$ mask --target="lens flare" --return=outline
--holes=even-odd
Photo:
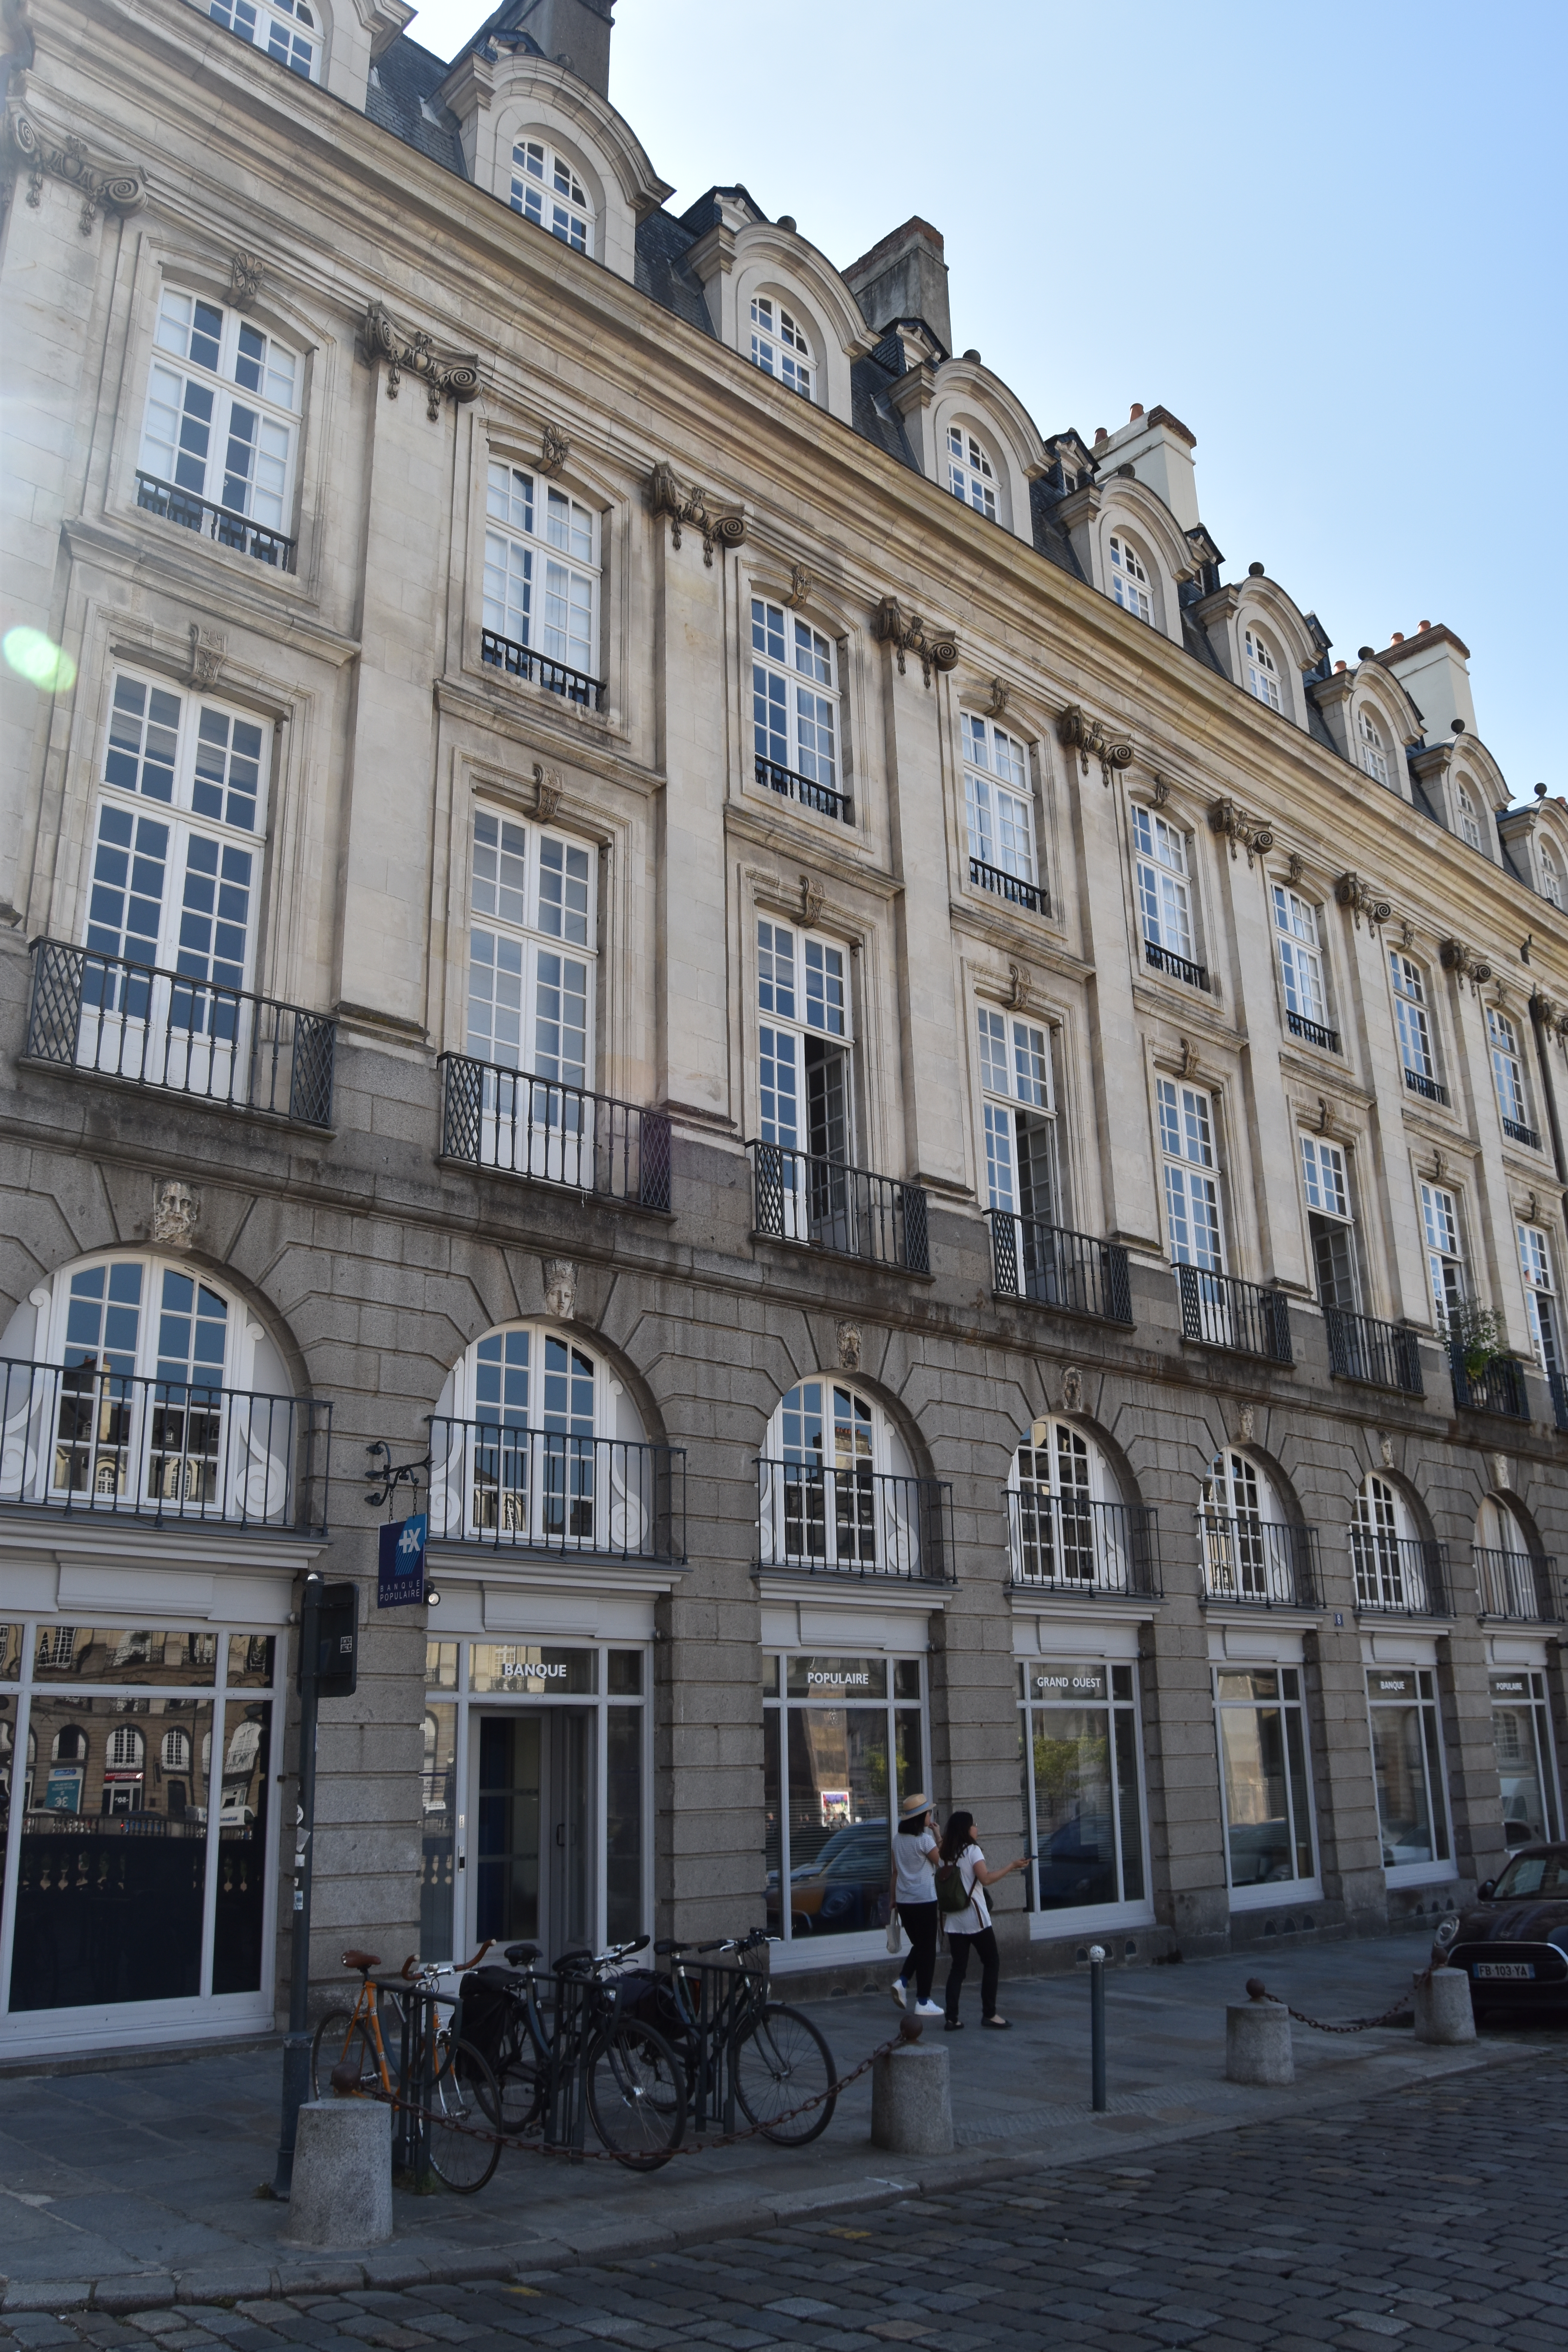
[[[0,642],[0,649],[8,666],[28,683],[44,692],[65,692],[73,685],[78,672],[73,658],[44,633],[31,626],[16,626],[8,631]]]

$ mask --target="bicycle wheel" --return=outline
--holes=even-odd
[[[500,2156],[501,2103],[494,2074],[480,2053],[460,2041],[444,2050],[431,2090],[427,2124],[430,2165],[443,2182],[458,2194],[476,2194],[492,2177]]]
[[[345,2062],[355,2068],[359,2095],[377,2095],[382,2088],[380,2066],[370,2033],[358,2016],[345,2010],[331,2010],[321,2019],[310,2050],[311,2098],[319,2100],[333,2095],[332,2070]]]
[[[808,2017],[784,2004],[769,2003],[760,2018],[744,2032],[731,2053],[737,2098],[745,2116],[769,2139],[782,2146],[803,2147],[820,2136],[831,2119],[837,2104],[835,2063],[824,2037]],[[820,2097],[822,2103],[802,2116],[793,2114],[804,2102]]]
[[[668,2044],[654,2029],[635,2019],[622,2018],[595,2049],[589,2062],[586,2086],[587,2109],[602,2144],[630,2169],[650,2172],[667,2162],[683,2137],[689,2096],[684,2074]]]
[[[504,2038],[494,2065],[500,2104],[501,2128],[509,2135],[527,2131],[543,2122],[549,2093],[549,2057],[541,2052],[526,2024],[520,2024],[516,2032]]]

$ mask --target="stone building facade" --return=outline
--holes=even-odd
[[[772,1927],[776,1973],[858,1984],[884,1949],[889,1807],[917,1784],[974,1812],[992,1860],[1037,1855],[998,1901],[1008,1968],[1072,1966],[1092,1933],[1129,1963],[1444,1911],[1522,1838],[1561,1830],[1563,1336],[1568,807],[1512,798],[1477,728],[1461,639],[1429,624],[1349,660],[1258,563],[1232,577],[1200,518],[1191,431],[1157,405],[1111,433],[1047,432],[973,351],[953,353],[941,236],[915,219],[847,268],[732,185],[680,211],[608,92],[609,0],[511,0],[449,66],[409,39],[403,0],[66,0],[14,18],[5,102],[5,748],[0,889],[5,1862],[0,2048],[249,2031],[286,2000],[294,1624],[307,1568],[361,1587],[359,1690],[321,1709],[312,1979],[331,1982],[344,1942],[446,1957],[492,1933],[583,1940]],[[416,1468],[437,1603],[379,1609],[375,1533],[386,1465]]]

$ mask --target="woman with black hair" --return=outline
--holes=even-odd
[[[931,1999],[937,1957],[940,1919],[933,1871],[939,1843],[933,1828],[933,1810],[925,1792],[916,1792],[904,1799],[893,1844],[890,1902],[910,1938],[911,1949],[891,1988],[894,2000],[902,2008],[911,1977],[915,1979],[917,1997],[916,2015],[934,2018],[943,2013]]]
[[[939,1892],[955,1883],[947,1874],[957,1873],[957,1887],[970,1898],[962,1910],[945,1910],[944,1921],[952,1960],[945,1990],[945,2031],[963,2030],[957,2011],[972,1948],[978,1954],[982,1968],[981,1993],[983,2027],[1008,2031],[1009,2021],[996,2011],[996,2000],[999,1979],[999,1956],[984,1888],[1027,1866],[1026,1854],[998,1870],[990,1869],[973,1835],[973,1814],[960,1810],[950,1816],[942,1841],[937,1875]]]

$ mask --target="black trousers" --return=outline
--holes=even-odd
[[[933,1900],[928,1903],[899,1906],[899,1916],[912,1947],[900,1969],[900,1981],[907,1986],[913,1974],[919,2000],[930,2000],[936,1965],[940,1920],[939,1905]]]
[[[945,2006],[948,2020],[957,2019],[961,1990],[965,1978],[971,1948],[978,1954],[982,1966],[981,1999],[983,2018],[988,2019],[995,2014],[999,1978],[999,1954],[994,1929],[988,1927],[975,1934],[956,1934],[949,1930],[951,1963],[946,1987]]]

